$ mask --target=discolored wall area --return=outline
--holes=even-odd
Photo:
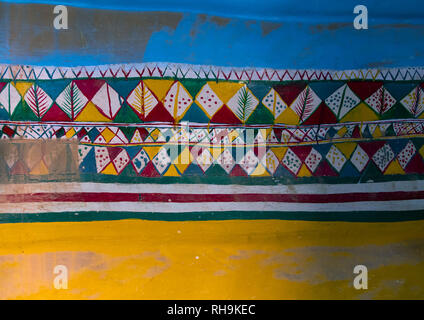
[[[424,33],[422,8],[415,5],[415,1],[404,1],[401,7],[389,0],[383,5],[370,1],[364,2],[369,12],[369,30],[354,30],[353,25],[355,1],[307,1],[300,10],[297,1],[267,1],[261,3],[234,1],[192,3],[187,0],[176,5],[168,1],[114,2],[73,1],[56,3],[68,6],[69,30],[54,30],[53,25],[53,1],[40,1],[36,3],[25,1],[0,2],[0,39],[5,45],[0,48],[3,63],[71,66],[142,62],[168,62],[240,67],[252,66],[274,68],[301,69],[305,68],[348,69],[384,67],[405,67],[422,65],[424,61],[424,45],[419,40]]]

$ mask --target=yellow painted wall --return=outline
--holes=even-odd
[[[56,299],[278,299],[372,298],[423,298],[424,291],[424,221],[383,223],[312,222],[271,220],[259,221],[158,222],[135,220],[120,221],[0,224],[0,299],[39,299],[43,298]],[[353,267],[358,264],[367,265],[369,274],[369,290],[357,290],[353,288]],[[53,288],[53,267],[58,264],[67,265],[69,272],[69,289],[59,290]]]

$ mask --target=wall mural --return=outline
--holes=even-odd
[[[344,71],[302,70],[241,69],[170,64],[130,65],[64,68],[42,67],[2,66],[0,86],[0,138],[6,140],[0,157],[2,185],[6,193],[1,195],[1,222],[70,219],[104,219],[107,211],[109,219],[136,217],[167,220],[241,218],[297,218],[349,220],[408,219],[421,217],[423,191],[415,190],[424,172],[424,99],[423,70],[419,68]],[[237,184],[239,189],[235,192],[219,185]],[[49,183],[48,192],[40,192],[40,183]],[[66,203],[66,207],[59,211],[56,203]],[[24,209],[11,206],[17,202],[21,202]],[[351,202],[350,207],[339,206],[344,202]],[[312,213],[317,210],[322,212],[318,218]],[[30,202],[39,202],[45,205],[33,206]]]

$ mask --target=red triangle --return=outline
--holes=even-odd
[[[82,129],[78,131],[77,135],[78,139],[82,139],[87,133],[86,129],[84,128],[82,128]]]
[[[10,174],[14,175],[23,174],[27,174],[29,170],[28,169],[25,164],[22,160],[18,160],[10,170]]]
[[[424,173],[424,164],[422,159],[419,154],[420,153],[416,153],[410,161],[404,170],[405,172],[409,174],[414,173]]]
[[[360,129],[359,125],[356,125],[352,133],[352,138],[360,138],[361,136]]]
[[[290,150],[294,152],[299,158],[302,162],[302,163],[304,162],[306,158],[309,154],[312,148],[311,146],[293,146],[295,147],[290,147]]]
[[[383,82],[379,81],[351,81],[347,83],[349,84],[348,85],[353,92],[361,99],[364,100],[366,99],[379,89],[383,84]]]
[[[305,88],[306,87],[306,83],[295,83],[297,84],[284,85],[280,85],[274,86],[274,88],[283,100],[289,107],[292,103],[297,97]]]
[[[213,116],[210,121],[210,122],[214,123],[231,124],[241,124],[241,122],[228,107],[224,104]]]
[[[315,125],[322,124],[337,123],[337,119],[333,112],[330,109],[325,103],[326,102],[321,102],[320,106],[317,109],[306,121],[301,124],[306,125]]]
[[[314,176],[338,176],[338,173],[334,171],[328,163],[328,162],[323,160],[314,173]]]
[[[144,120],[146,122],[158,121],[169,122],[174,122],[174,120],[172,116],[165,108],[161,102],[160,101],[153,109]]]
[[[277,141],[281,142],[282,129],[280,128],[274,128],[273,130],[276,138],[277,140]]]
[[[241,165],[236,164],[232,170],[230,174],[230,176],[247,176],[247,173],[239,166]]]
[[[104,84],[106,82],[105,80],[95,79],[87,79],[85,80],[74,80],[74,82],[85,96],[89,100],[91,100],[98,91]]]
[[[55,102],[52,107],[48,110],[46,114],[43,116],[42,121],[69,121],[71,120],[64,111],[59,108]]]
[[[0,92],[1,92],[3,88],[7,85],[7,82],[0,82]]]
[[[143,142],[144,140],[145,142],[146,137],[150,134],[149,133],[145,128],[140,128],[136,129],[139,131],[140,136]]]
[[[122,150],[122,148],[118,147],[108,147],[107,149],[111,160],[113,161]]]
[[[359,145],[367,154],[370,158],[382,147],[384,146],[385,142],[386,141],[374,141],[370,142],[365,142],[359,143]]]
[[[154,166],[154,164],[150,161],[146,166],[142,172],[141,172],[140,176],[149,177],[159,177],[161,176],[159,172],[158,172]]]

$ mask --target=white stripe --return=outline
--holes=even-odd
[[[50,193],[92,192],[133,193],[165,193],[188,194],[240,194],[245,193],[268,194],[329,194],[352,193],[396,192],[403,191],[407,192],[424,190],[424,180],[414,180],[410,181],[403,181],[355,184],[314,184],[292,185],[224,185],[202,184],[145,184],[141,183],[137,184],[97,183],[81,183],[77,182],[59,183],[7,184],[0,184],[0,194]]]
[[[313,212],[318,215],[325,212],[378,211],[402,211],[419,210],[424,209],[424,198],[419,200],[379,201],[340,203],[292,203],[270,202],[241,202],[237,203],[229,202],[173,203],[167,203],[119,202],[92,202],[88,203],[80,202],[49,202],[27,203],[11,204],[13,203],[0,204],[0,213],[28,213],[61,212],[107,211],[130,212],[154,212],[173,213],[196,212],[244,211],[265,211],[292,212]]]

